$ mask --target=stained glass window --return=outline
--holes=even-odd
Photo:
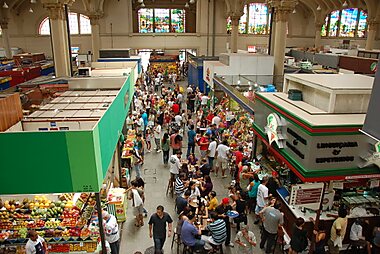
[[[330,17],[329,32],[329,36],[337,36],[338,27],[339,23],[339,17],[340,11],[339,10],[331,12]]]
[[[155,24],[154,31],[157,33],[167,33],[169,32],[170,20],[169,15],[170,10],[168,9],[154,9],[154,14]]]
[[[39,34],[42,35],[50,35],[50,30],[49,17],[45,17],[47,18],[43,19],[41,23],[40,22],[39,30]]]
[[[230,17],[228,17],[227,20],[227,32],[228,34],[231,33],[232,27],[232,22]]]
[[[91,34],[91,25],[89,17],[88,17],[84,15],[80,14],[79,24],[80,26],[80,34]]]
[[[268,9],[266,5],[265,4],[257,3],[252,3],[250,4],[249,5],[249,18],[248,29],[248,33],[257,34],[266,34],[267,32],[267,21]]]
[[[244,8],[244,12],[243,17],[242,15],[239,21],[239,33],[247,33],[246,29],[247,27],[247,5],[245,5]]]
[[[325,19],[325,22],[322,27],[321,32],[321,36],[327,36],[327,30],[329,18],[329,14]]]
[[[346,9],[342,10],[340,22],[340,36],[345,37],[354,37],[355,35],[355,31],[357,23],[358,13],[358,9],[356,8],[348,8],[350,9]]]
[[[180,9],[172,9],[171,12],[171,32],[176,33],[184,33],[185,31],[185,11]]]
[[[139,32],[142,33],[149,33],[153,32],[153,9],[139,9],[138,13],[139,23]]]
[[[357,36],[362,38],[365,37],[366,37],[367,23],[367,13],[364,11],[360,11],[360,13],[358,25]]]
[[[70,34],[79,34],[78,17],[77,13],[69,13],[68,17],[70,32]]]

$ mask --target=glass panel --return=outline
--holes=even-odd
[[[139,33],[152,33],[153,31],[153,9],[139,9],[138,13],[139,25]]]
[[[339,21],[339,10],[331,12],[329,30],[329,36],[337,36],[338,25]]]
[[[242,15],[239,21],[239,33],[246,33],[247,17],[247,5],[245,5],[244,8],[244,12],[243,17]]]
[[[39,30],[39,34],[42,35],[50,35],[50,31],[49,18],[47,17],[40,23]]]
[[[322,27],[321,32],[321,36],[327,36],[327,29],[329,17],[329,14],[325,19],[325,23]]]
[[[80,33],[83,34],[91,34],[91,25],[90,20],[87,16],[80,14]]]
[[[79,32],[78,21],[78,17],[77,13],[69,13],[68,18],[69,22],[70,34],[78,34]]]
[[[349,8],[351,9],[346,9],[342,10],[340,26],[340,36],[345,37],[354,37],[355,33],[356,25],[357,24],[358,10],[357,8]]]
[[[367,13],[364,11],[360,11],[359,21],[358,28],[358,37],[364,38],[365,36],[366,38],[367,28]]]
[[[227,20],[227,33],[230,34],[232,29],[232,22],[230,17],[228,17]]]
[[[169,9],[154,9],[155,15],[155,26],[154,31],[157,33],[168,33],[169,31]]]
[[[184,33],[185,31],[185,10],[179,9],[172,9],[171,12],[171,32],[174,33]]]
[[[257,34],[266,34],[268,8],[265,4],[257,3],[251,3],[249,6],[249,24],[248,33]]]

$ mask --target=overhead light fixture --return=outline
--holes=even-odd
[[[347,1],[345,1],[342,6],[344,7],[348,7],[348,5]]]
[[[6,2],[4,2],[3,7],[4,9],[8,9],[8,6]]]
[[[296,14],[296,9],[294,9],[292,13],[295,14]]]
[[[185,8],[189,8],[189,3],[187,2],[186,1]]]
[[[143,0],[138,0],[138,3],[141,3],[139,4],[143,3]]]
[[[142,2],[140,6],[143,8],[145,7],[145,4],[143,3]]]
[[[29,11],[31,13],[33,13],[34,12],[32,8],[30,8]]]
[[[35,0],[30,0],[30,3],[34,4],[38,2]]]
[[[195,2],[195,0],[190,0],[189,2],[190,4],[194,4]]]
[[[322,10],[321,9],[320,5],[318,5],[317,10],[318,11]]]

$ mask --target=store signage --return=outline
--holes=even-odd
[[[265,128],[265,131],[268,137],[269,144],[272,144],[272,142],[276,142],[279,148],[284,148],[284,141],[286,137],[286,136],[282,134],[282,128],[286,125],[286,121],[277,114],[276,113],[272,113],[268,115],[267,120],[267,124]]]
[[[294,131],[288,127],[287,129],[287,133],[291,135],[294,138],[292,142],[290,141],[286,141],[286,144],[288,148],[292,151],[298,156],[302,159],[305,159],[305,154],[301,152],[298,146],[299,143],[302,143],[303,145],[307,145],[307,141],[302,137],[299,135]]]
[[[359,165],[360,168],[366,167],[371,165],[375,165],[380,168],[380,141],[375,144],[375,152],[374,152],[370,155],[366,157],[362,157],[362,158],[365,162]]]
[[[323,189],[324,187],[324,183],[314,183],[312,184],[301,184],[293,185],[292,187],[289,204],[293,206],[304,207],[309,208],[313,210],[318,210],[319,208],[322,196]]]
[[[356,159],[355,158],[354,156],[343,156],[337,157],[340,155],[343,148],[349,148],[358,147],[358,142],[329,142],[325,143],[317,143],[317,149],[333,149],[331,154],[336,157],[328,157],[316,158],[316,163],[322,164],[325,163],[331,163],[348,162],[352,162]]]
[[[377,62],[373,62],[370,66],[370,70],[373,72],[376,72],[377,70]]]
[[[370,175],[358,175],[346,176],[345,178],[346,180],[361,179],[367,179],[380,178],[380,174],[372,174]]]

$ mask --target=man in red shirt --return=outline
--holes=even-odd
[[[239,146],[238,151],[235,152],[234,155],[236,159],[235,160],[237,166],[239,166],[239,163],[242,162],[244,156],[243,153],[244,150],[243,147]]]
[[[172,107],[172,110],[175,115],[178,115],[180,111],[180,107],[178,103],[174,103]]]
[[[209,144],[210,143],[209,139],[210,135],[207,133],[205,133],[201,138],[199,142],[201,157],[202,158],[206,158]]]

